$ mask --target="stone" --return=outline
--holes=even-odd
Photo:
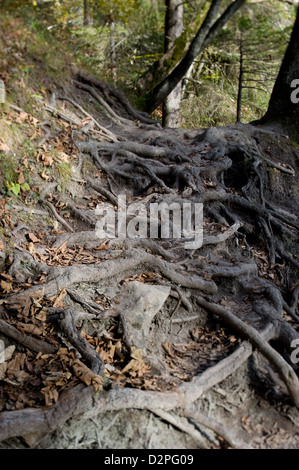
[[[147,339],[149,334],[152,321],[164,304],[170,293],[170,286],[164,286],[145,284],[137,281],[133,281],[128,283],[125,287],[124,298],[125,296],[125,304],[123,312],[123,318],[125,325],[127,339],[130,343],[130,346],[133,346],[138,349],[142,349],[145,354],[147,351]]]

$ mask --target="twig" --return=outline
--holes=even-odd
[[[42,199],[40,199],[39,202],[49,207],[55,217],[69,232],[74,232],[74,229],[58,214],[53,204],[46,200]]]
[[[90,118],[101,131],[105,134],[107,138],[111,139],[113,142],[117,142],[119,140],[118,139],[115,134],[108,130],[104,127],[99,124],[93,116],[92,116],[86,111],[77,103],[68,97],[63,96],[58,98],[62,100],[68,101],[75,107],[79,109],[86,117]]]
[[[76,319],[79,313],[73,309],[69,308],[62,309],[56,308],[49,308],[48,311],[47,321],[54,323],[58,323],[60,328],[66,335],[70,342],[79,352],[89,365],[90,369],[97,374],[104,372],[104,363],[99,355],[80,334],[77,329],[75,323]]]
[[[171,321],[172,324],[177,324],[181,323],[190,322],[198,319],[201,317],[198,315],[194,316],[191,316],[183,318],[179,318],[173,319]]]
[[[34,338],[22,332],[2,319],[0,319],[0,332],[9,337],[20,344],[36,352],[41,352],[44,354],[52,354],[56,352],[56,348],[50,344],[40,340]]]

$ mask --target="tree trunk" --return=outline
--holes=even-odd
[[[243,80],[243,40],[241,35],[240,42],[240,52],[239,71],[238,89],[237,108],[237,117],[236,121],[241,123],[241,116],[242,100]]]
[[[298,90],[299,69],[299,8],[290,40],[278,75],[270,99],[267,112],[261,120],[253,122],[256,124],[277,124],[284,128],[290,135],[293,139],[299,142],[299,105],[298,101],[295,97],[298,92],[294,89],[296,85]]]
[[[229,6],[219,18],[216,22],[215,20],[222,0],[213,0],[205,19],[191,43],[184,57],[175,67],[170,73],[164,66],[165,61],[160,60],[161,68],[158,67],[159,74],[155,71],[155,76],[159,76],[163,79],[150,91],[143,96],[140,101],[140,106],[144,111],[151,112],[159,106],[178,84],[184,76],[198,55],[214,38],[232,16],[245,2],[245,0],[236,0],[232,3]],[[172,49],[174,55],[176,51],[175,45]],[[165,60],[168,64],[172,62]],[[146,83],[145,79],[142,83]]]
[[[175,41],[183,32],[183,4],[181,0],[166,0],[165,32],[165,52],[169,51],[173,46]],[[168,96],[163,104],[163,126],[166,126],[176,128],[180,126],[180,106],[182,89],[181,88],[181,82],[179,82],[172,92]]]
[[[115,24],[113,20],[110,24],[110,36],[111,56],[111,66],[113,82],[116,83],[117,79],[116,66],[116,57],[115,38]]]
[[[87,27],[88,26],[91,24],[90,9],[90,7],[89,0],[84,0],[84,6],[83,4],[84,9],[83,18],[83,25]]]

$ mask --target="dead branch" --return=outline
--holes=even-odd
[[[40,199],[39,202],[49,207],[53,214],[56,219],[70,232],[74,232],[74,229],[58,214],[53,204],[48,201],[44,199]]]
[[[59,99],[63,100],[68,101],[75,107],[81,111],[83,115],[89,118],[108,139],[112,140],[112,142],[117,142],[118,140],[117,136],[107,129],[99,124],[97,120],[80,106],[78,103],[68,97],[64,96],[59,97]]]
[[[76,327],[76,320],[79,314],[76,310],[69,308],[62,309],[58,308],[49,308],[48,311],[47,321],[58,324],[60,328],[65,334],[72,345],[76,348],[83,358],[87,363],[91,370],[97,374],[101,374],[104,370],[104,363],[99,355],[79,333]]]
[[[54,354],[57,348],[50,344],[46,342],[32,337],[19,330],[4,320],[0,318],[0,330],[3,334],[31,350],[37,352],[41,352],[44,354]]]

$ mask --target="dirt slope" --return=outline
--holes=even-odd
[[[27,139],[20,135],[20,153],[14,156],[11,143],[3,137],[0,146],[2,163],[1,230],[1,275],[0,339],[5,349],[0,366],[0,447],[5,448],[212,448],[228,447],[293,448],[298,447],[299,403],[298,368],[293,340],[298,340],[298,148],[280,131],[243,125],[187,131],[161,128],[159,124],[133,109],[121,92],[75,69],[72,82],[46,98],[36,97],[37,106],[28,112],[15,102],[2,111],[2,119],[24,127]],[[171,204],[179,211],[186,205],[195,211],[196,204],[203,204],[203,244],[186,249],[186,232],[174,237],[171,230],[178,228],[178,219],[170,217],[170,237],[162,238],[162,219],[158,218],[156,237],[149,236],[150,210],[162,203]],[[112,238],[99,233],[100,211],[118,212],[119,196],[126,196],[127,236]],[[147,237],[137,237],[143,227],[148,228]],[[18,165],[9,170],[10,160]],[[107,222],[113,230],[113,218]]]

